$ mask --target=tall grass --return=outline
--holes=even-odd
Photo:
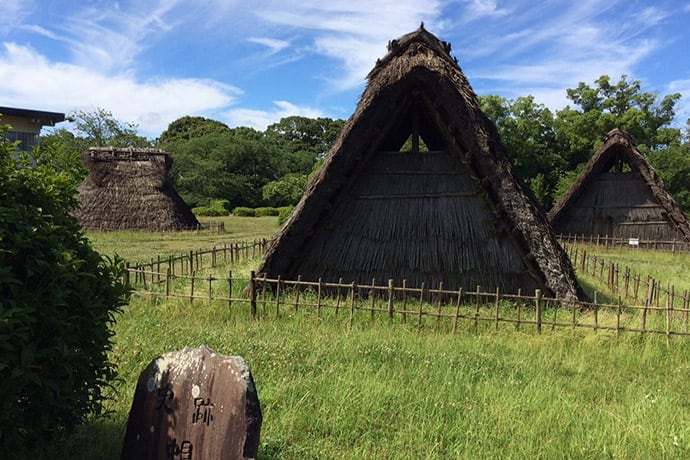
[[[690,454],[690,341],[675,337],[667,347],[665,337],[629,333],[618,336],[577,329],[557,329],[538,334],[531,328],[482,326],[477,333],[469,325],[456,334],[435,330],[433,320],[419,330],[415,322],[357,321],[349,328],[346,314],[317,318],[312,309],[284,309],[279,319],[269,313],[251,321],[247,306],[228,307],[226,302],[134,297],[114,327],[116,344],[111,358],[119,365],[121,380],[113,383],[110,419],[95,419],[62,442],[41,448],[40,458],[117,459],[138,374],[160,353],[205,344],[223,354],[244,356],[252,369],[264,417],[259,459],[312,459],[527,458],[687,458]],[[239,275],[255,267],[257,260],[232,269]]]

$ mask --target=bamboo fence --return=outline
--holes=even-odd
[[[584,244],[602,246],[607,248],[624,247],[647,250],[677,253],[690,253],[690,242],[674,240],[646,240],[639,238],[635,238],[611,237],[607,235],[602,236],[598,235],[561,235],[556,238],[563,244]]]
[[[528,327],[540,334],[544,329],[568,328],[619,333],[662,334],[669,340],[673,336],[689,336],[689,311],[687,302],[680,308],[669,300],[661,306],[651,294],[654,284],[647,286],[646,303],[637,306],[624,304],[619,296],[617,303],[599,303],[596,293],[592,302],[567,302],[560,299],[545,297],[539,289],[532,295],[503,293],[498,290],[485,292],[478,286],[473,290],[446,291],[441,283],[435,287],[409,287],[404,279],[398,283],[393,279],[379,285],[374,279],[370,284],[314,282],[257,277],[253,271],[248,278],[237,278],[229,271],[227,276],[201,275],[194,271],[184,274],[173,272],[170,265],[164,273],[130,268],[131,278],[139,280],[135,290],[138,295],[182,298],[188,300],[191,306],[200,301],[224,303],[228,309],[245,308],[250,319],[255,320],[272,316],[279,318],[286,313],[312,311],[319,320],[329,314],[336,317],[346,315],[349,327],[367,317],[371,322],[383,318],[404,323],[415,323],[420,328],[431,326],[435,329],[456,332],[464,323],[464,328],[476,331],[488,325],[498,329],[500,325],[510,324],[517,330]]]

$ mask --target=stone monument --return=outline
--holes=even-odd
[[[242,357],[219,355],[204,345],[194,349],[189,348],[165,354],[153,360],[139,377],[129,417],[120,459],[151,459],[174,460],[211,459],[254,459],[257,454],[262,417],[258,396],[249,367]]]

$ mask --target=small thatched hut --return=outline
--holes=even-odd
[[[664,184],[639,151],[630,135],[618,129],[613,129],[605,137],[602,145],[586,165],[580,176],[549,213],[549,218],[556,233],[567,235],[604,236],[659,241],[683,240],[690,241],[690,226],[684,214],[665,188]]]
[[[545,215],[521,180],[517,178],[494,126],[481,111],[479,101],[450,52],[450,46],[422,28],[389,43],[389,52],[368,75],[368,84],[354,114],[349,120],[288,221],[271,245],[258,272],[270,276],[339,282],[371,283],[373,277],[380,283],[406,279],[409,286],[437,286],[440,281],[449,289],[499,288],[504,292],[544,290],[547,294],[573,299],[581,295],[569,261],[553,235]]]
[[[83,229],[115,230],[128,229],[163,231],[188,229],[198,227],[199,223],[188,207],[166,179],[172,163],[172,157],[167,153],[156,149],[134,148],[92,148],[82,154],[82,158],[88,169],[88,175],[78,188],[78,197],[81,207],[74,213]]]

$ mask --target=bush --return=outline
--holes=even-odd
[[[270,207],[259,207],[255,209],[255,217],[270,216],[278,216],[279,214],[279,210],[278,208]]]
[[[243,217],[255,217],[255,211],[253,208],[243,207],[237,207],[233,210],[233,214],[234,216]]]
[[[210,204],[209,207],[216,209],[221,210],[225,212],[225,213],[221,215],[228,215],[230,210],[230,204],[229,200],[225,199],[217,199],[213,200],[210,200]]]
[[[229,201],[225,199],[218,199],[214,200],[210,200],[210,206],[201,206],[193,208],[192,211],[196,216],[213,216],[211,217],[225,216],[229,215]]]
[[[18,457],[25,457],[28,446],[36,446],[84,421],[89,415],[102,413],[106,396],[104,390],[116,376],[115,366],[107,357],[113,346],[110,326],[126,301],[127,290],[121,279],[125,273],[122,261],[101,258],[83,235],[76,220],[70,213],[76,206],[76,188],[84,173],[80,158],[55,147],[47,147],[28,154],[15,152],[15,144],[0,140],[0,449]],[[4,138],[4,128],[0,128],[0,139]]]
[[[290,216],[293,210],[294,210],[294,206],[287,206],[279,208],[278,221],[279,225],[283,225],[287,220]]]

